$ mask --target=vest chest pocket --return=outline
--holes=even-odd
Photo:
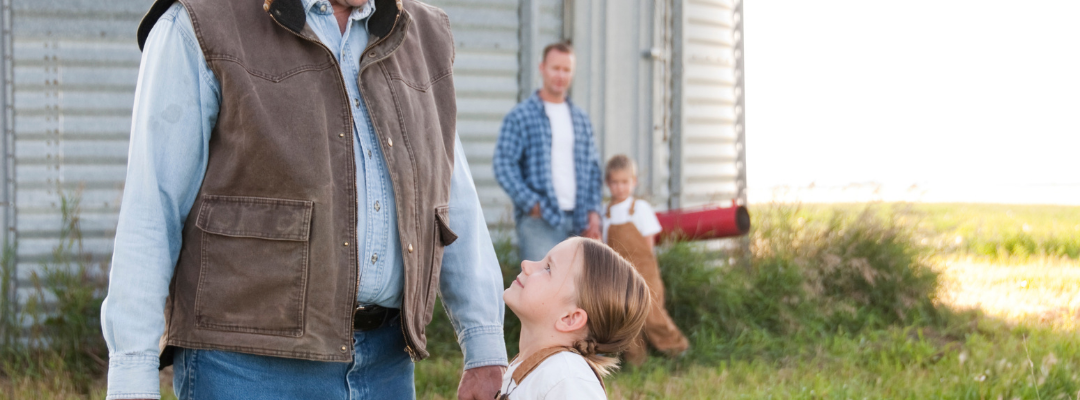
[[[201,230],[200,272],[195,303],[196,326],[205,329],[295,337],[303,336],[304,313],[303,309],[306,293],[309,253],[309,236],[313,201],[227,196],[204,196],[196,222],[196,227]]]

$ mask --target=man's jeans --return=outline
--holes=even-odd
[[[354,332],[354,361],[350,363],[322,362],[262,356],[211,350],[177,349],[174,360],[174,386],[177,397],[181,400],[258,399],[320,399],[349,400],[372,399],[415,399],[413,364],[406,351],[399,318],[385,327],[367,332]]]
[[[553,226],[542,218],[533,217],[527,214],[520,215],[516,220],[516,229],[518,237],[519,254],[523,260],[536,261],[542,260],[554,246],[568,238],[579,235],[573,229],[573,211],[564,211],[559,226]]]

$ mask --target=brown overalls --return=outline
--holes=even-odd
[[[556,346],[558,347],[549,347],[539,351],[523,361],[514,371],[512,375],[512,381],[518,385],[515,388],[521,385],[525,378],[543,362],[548,358],[556,354],[566,351],[580,355],[582,353],[571,347]],[[513,389],[503,394],[501,390],[496,394],[495,399],[500,400],[510,400],[509,396]],[[606,387],[600,373],[590,364],[591,368],[606,392]]]
[[[669,355],[678,355],[689,347],[688,341],[676,326],[664,308],[664,287],[656,259],[652,251],[652,246],[632,222],[609,226],[607,236],[608,245],[630,262],[645,280],[652,294],[652,304],[643,329],[644,336],[656,349]],[[647,352],[643,338],[637,338],[624,354],[626,360],[636,365],[640,365],[646,360]],[[636,202],[632,197],[629,213],[633,217]],[[610,203],[605,216],[610,219]]]

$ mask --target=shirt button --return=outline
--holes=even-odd
[[[377,200],[373,208],[377,211],[380,211],[381,207],[379,200],[378,202]]]
[[[393,143],[392,138],[388,138],[387,141],[388,139],[388,145],[391,147],[393,147]]]
[[[327,6],[324,4],[323,3],[320,7],[320,12],[326,12],[327,10]]]
[[[377,254],[373,254],[371,258],[371,261],[373,264],[377,262],[378,258],[378,256]]]
[[[414,250],[413,245],[410,243],[408,246],[408,250],[411,254]]]
[[[367,153],[368,158],[371,158],[372,157],[372,153],[370,149],[369,150],[368,148]]]
[[[360,105],[360,100],[358,99],[354,99],[354,105],[355,107],[359,107]]]

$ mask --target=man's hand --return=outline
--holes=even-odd
[[[594,212],[589,212],[589,224],[586,230],[582,234],[582,236],[598,240],[602,240],[601,225],[600,217],[598,213]]]
[[[500,388],[506,367],[502,366],[485,366],[466,370],[464,371],[459,385],[458,394],[458,400],[488,400],[493,399]]]
[[[530,216],[534,218],[541,218],[542,216],[539,203],[536,203],[530,212]]]

